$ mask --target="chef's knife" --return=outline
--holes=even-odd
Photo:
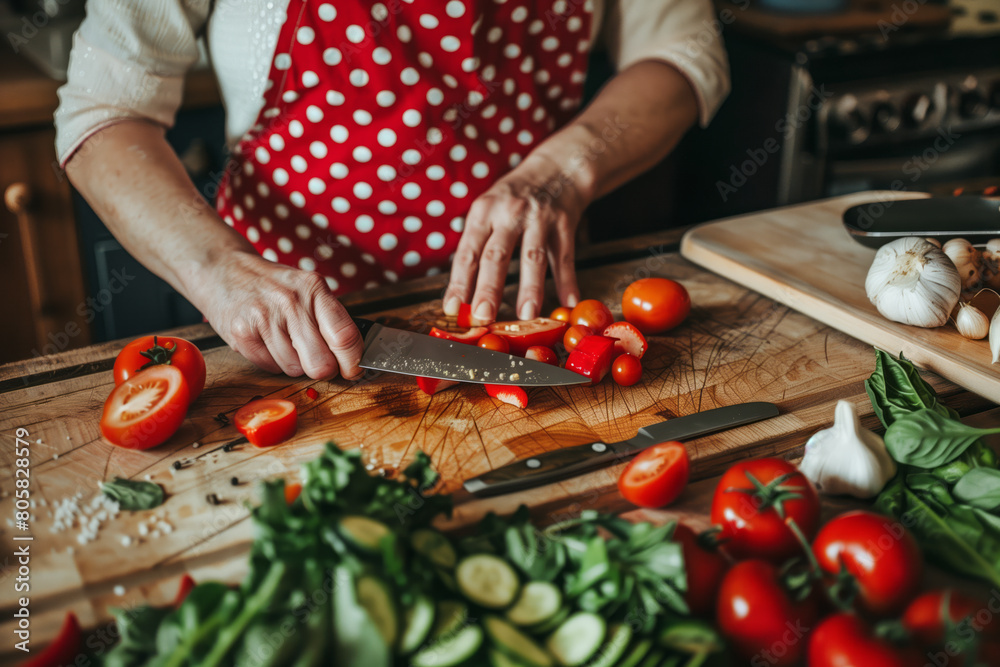
[[[917,199],[875,201],[851,207],[843,215],[844,225],[855,240],[869,247],[877,248],[901,237],[912,236],[946,239],[956,237],[964,238],[973,243],[984,243],[990,239],[1000,237],[1000,199],[969,196],[937,197]]]
[[[366,369],[471,383],[528,386],[556,386],[590,383],[590,378],[555,366],[462,343],[441,339],[418,333],[388,327],[366,319],[354,318],[364,340],[364,351],[360,366]]]
[[[514,492],[554,482],[618,463],[653,445],[673,440],[690,439],[779,415],[776,405],[764,402],[750,402],[706,411],[661,422],[640,428],[637,435],[631,439],[615,443],[596,442],[563,448],[520,460],[464,482],[464,489],[480,497]]]

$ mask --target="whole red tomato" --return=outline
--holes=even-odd
[[[595,299],[588,299],[579,302],[572,310],[570,315],[569,324],[586,326],[595,332],[601,332],[606,327],[614,322],[614,318],[608,307],[603,303]]]
[[[840,612],[834,614],[821,621],[810,636],[808,647],[808,667],[913,667],[924,663],[914,661],[920,658],[915,651],[895,647],[887,641],[876,636],[872,632],[871,625],[853,614]]]
[[[684,445],[676,441],[670,441],[645,448],[628,464],[619,477],[618,484],[620,492],[625,499],[638,506],[649,508],[661,508],[674,501],[684,489],[688,481],[690,465],[689,456]]]
[[[206,367],[203,355],[193,343],[181,338],[162,336],[144,336],[128,343],[117,356],[113,369],[114,382],[116,386],[133,376],[142,369],[156,365],[170,365],[179,369],[184,377],[192,401],[200,394],[204,387],[206,378]]]
[[[588,327],[581,325],[571,325],[566,331],[563,338],[564,349],[568,352],[572,352],[583,338],[589,335],[593,335],[593,330]]]
[[[480,338],[477,342],[477,346],[487,349],[499,352],[506,353],[510,353],[510,345],[506,339],[493,333],[488,333]]]
[[[630,386],[638,382],[642,374],[642,368],[641,363],[638,358],[630,354],[626,353],[618,356],[613,363],[612,370],[613,379],[618,384],[622,386]]]
[[[697,533],[684,524],[677,524],[672,539],[681,544],[685,566],[687,586],[684,596],[692,615],[710,618],[715,608],[718,592],[722,579],[729,567],[729,562],[718,550],[705,547],[699,543]]]
[[[644,278],[634,282],[627,287],[622,297],[622,306],[624,319],[633,324],[644,334],[648,335],[662,333],[680,324],[689,314],[691,306],[690,296],[685,288],[680,283],[664,278]]]
[[[1000,619],[993,611],[988,602],[976,599],[953,589],[938,589],[920,594],[908,604],[902,616],[902,624],[916,642],[925,647],[936,647],[943,644],[949,631],[958,635],[977,636],[986,641],[997,642],[1000,638]],[[948,611],[946,618],[945,613],[946,607]]]
[[[711,521],[720,527],[724,550],[735,558],[756,557],[779,563],[803,553],[803,547],[785,521],[792,519],[808,540],[815,534],[819,521],[819,500],[813,485],[791,464],[778,458],[762,458],[736,464],[727,470],[715,490],[711,510]]]
[[[822,528],[813,543],[813,553],[828,578],[835,581],[835,594],[842,581],[852,592],[856,587],[855,608],[877,616],[886,616],[902,610],[916,593],[922,570],[922,557],[916,541],[907,529],[892,519],[868,511],[853,511],[836,517]]]
[[[817,605],[815,596],[810,594],[801,601],[795,600],[782,583],[778,568],[772,563],[756,559],[738,562],[725,574],[719,588],[716,613],[719,628],[740,655],[752,665],[768,665],[772,667],[783,667],[796,664],[805,653],[807,638],[817,618]]]

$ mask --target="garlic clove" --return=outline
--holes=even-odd
[[[983,260],[981,252],[965,239],[956,238],[948,241],[942,246],[942,250],[952,261],[958,270],[962,283],[963,289],[971,289],[981,283],[983,275]]]
[[[992,364],[996,364],[1000,357],[1000,309],[998,309],[991,318],[989,332],[989,344],[992,355]]]
[[[986,337],[990,330],[990,320],[981,310],[967,303],[960,303],[958,312],[955,318],[955,325],[960,334],[968,339],[978,340]]]

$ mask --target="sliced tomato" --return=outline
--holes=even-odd
[[[670,441],[652,446],[643,450],[624,469],[618,481],[618,487],[623,497],[630,502],[641,507],[650,508],[664,507],[675,500],[683,490],[688,482],[690,465],[688,453],[683,444],[676,441]]]
[[[599,383],[611,369],[614,351],[614,340],[603,336],[591,335],[583,338],[572,351],[567,359],[565,368],[591,379],[591,386]]]
[[[238,431],[244,435],[251,444],[257,447],[268,447],[281,443],[295,434],[297,426],[297,408],[293,402],[282,399],[258,399],[243,406],[235,413],[233,421]]]
[[[526,392],[522,387],[511,385],[506,385],[486,384],[484,386],[488,395],[496,399],[523,409],[527,407],[528,401]]]
[[[74,665],[82,652],[82,630],[74,613],[68,612],[57,636],[46,648],[25,662],[21,663],[21,667],[60,667]]]
[[[638,359],[642,358],[648,347],[648,343],[644,335],[632,324],[628,322],[616,322],[609,325],[603,330],[602,335],[616,339],[615,350],[618,355],[627,353],[632,355]]]
[[[631,386],[638,382],[642,374],[642,368],[641,363],[638,358],[630,354],[626,353],[617,357],[614,362],[612,368],[612,375],[615,382],[622,386]]]
[[[564,322],[547,318],[537,318],[529,321],[516,321],[496,322],[488,326],[490,332],[507,340],[512,354],[523,356],[529,347],[536,346],[553,347],[561,340],[568,325]]]
[[[429,395],[432,395],[449,388],[458,385],[459,381],[447,380],[419,376],[415,379],[420,390]]]
[[[551,348],[542,346],[530,346],[525,353],[525,358],[556,366],[560,365],[557,355]]]
[[[488,333],[487,327],[475,327],[463,333],[459,333],[451,332],[434,327],[429,332],[430,336],[464,344],[476,344],[482,337]]]
[[[568,352],[572,352],[584,337],[594,334],[594,331],[588,327],[581,325],[573,325],[568,327],[564,334],[563,341],[564,348]]]
[[[196,585],[195,580],[188,574],[184,574],[181,579],[172,606],[176,609],[184,602],[190,592]]]
[[[155,335],[141,337],[127,344],[117,356],[113,368],[114,381],[117,386],[144,369],[157,365],[171,365],[177,367],[183,374],[189,390],[192,401],[199,396],[205,386],[206,376],[206,365],[201,351],[193,343],[181,338]]]
[[[102,435],[111,443],[124,448],[144,450],[163,443],[175,433],[183,422],[190,400],[190,394],[182,372],[174,365],[156,365],[134,375],[115,388],[105,403],[100,425]]]
[[[509,342],[505,338],[491,333],[489,333],[480,338],[476,345],[483,348],[503,353],[511,353]]]

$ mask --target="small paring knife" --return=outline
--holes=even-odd
[[[589,383],[589,378],[556,366],[482,348],[413,332],[392,328],[366,319],[354,318],[364,341],[364,352],[360,364],[361,368],[401,374],[480,384],[514,385],[526,387],[537,386],[565,386]]]
[[[653,424],[639,429],[636,437],[616,443],[597,442],[573,446],[522,459],[464,482],[464,489],[477,496],[484,497],[509,493],[551,483],[622,462],[650,446],[673,440],[686,440],[777,416],[779,412],[776,405],[765,402],[752,402],[717,408]]]

